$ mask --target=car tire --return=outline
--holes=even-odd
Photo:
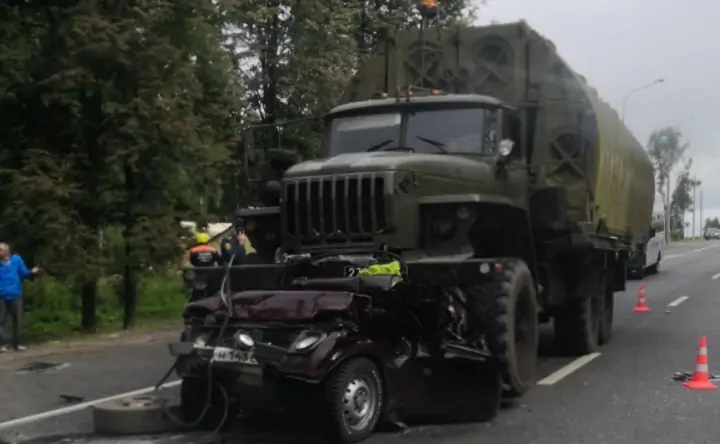
[[[333,371],[326,381],[324,387],[324,404],[323,408],[325,432],[329,442],[340,444],[356,443],[371,437],[381,418],[385,400],[384,384],[381,373],[377,365],[367,358],[350,358]]]
[[[169,430],[170,424],[165,414],[165,399],[149,394],[117,399],[98,404],[92,407],[92,416],[95,433],[102,434],[125,435],[144,435],[161,433]]]

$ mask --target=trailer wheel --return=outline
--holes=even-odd
[[[516,260],[506,266],[502,280],[466,289],[469,307],[484,321],[479,327],[485,334],[485,338],[489,351],[498,359],[506,396],[520,396],[529,389],[533,381],[538,354],[539,335],[538,309],[535,289],[530,271],[524,261]]]
[[[366,439],[372,435],[381,417],[384,403],[384,390],[382,377],[379,369],[372,361],[366,358],[351,358],[334,370],[325,383],[324,423],[329,440],[334,443],[355,443]]]
[[[181,407],[184,422],[195,425],[201,429],[210,430],[214,430],[221,426],[224,428],[232,423],[239,413],[239,409],[236,404],[232,403],[230,399],[215,384],[210,398],[210,404],[202,417],[208,398],[208,390],[210,389],[207,378],[183,378],[181,386]]]
[[[568,300],[563,306],[558,309],[554,316],[554,340],[556,348],[562,353],[569,356],[580,356],[595,352],[599,344],[599,331],[600,327],[602,303],[600,298],[588,296],[581,299]]]

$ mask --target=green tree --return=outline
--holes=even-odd
[[[691,173],[692,159],[689,159],[685,164],[677,179],[677,183],[672,195],[670,212],[671,222],[675,237],[680,239],[684,237],[684,226],[685,228],[684,217],[685,213],[693,207],[694,203],[692,192],[693,187],[699,185],[699,181],[693,179],[690,175]]]
[[[290,2],[282,0],[225,1],[225,7],[233,25],[229,37],[236,50],[235,65],[247,86],[247,120],[267,125],[263,130],[255,132],[255,141],[262,149],[282,146],[297,149],[304,158],[316,155],[322,128],[319,121],[309,119],[305,125],[276,125],[281,122],[301,118],[319,117],[339,101],[348,82],[365,56],[393,29],[415,28],[419,26],[418,2],[407,0],[382,0],[378,1],[352,0],[341,2],[333,0],[309,0],[301,2]],[[452,23],[467,15],[469,2],[465,0],[452,0],[442,4],[441,24]]]
[[[86,142],[97,134],[92,121],[82,121],[84,103],[92,102],[92,91],[66,93],[63,58],[66,54],[63,37],[70,8],[51,7],[46,3],[28,1],[2,6],[3,23],[9,25],[2,30],[4,45],[0,51],[8,59],[3,62],[3,72],[8,74],[0,83],[3,89],[0,110],[3,120],[0,138],[2,160],[2,208],[3,232],[24,252],[41,261],[48,272],[66,276],[79,283],[82,291],[83,327],[91,331],[95,324],[92,281],[99,269],[97,261],[97,228],[103,215],[90,210],[96,205],[95,192],[101,180],[102,170],[95,167]],[[88,182],[77,181],[84,171]]]
[[[668,204],[668,199],[672,196],[668,196],[670,176],[673,169],[682,158],[689,147],[689,143],[684,142],[682,133],[676,128],[669,126],[652,132],[649,138],[647,149],[655,170],[655,175],[658,193],[662,196],[664,213],[668,219],[668,221],[672,221],[672,216]],[[669,241],[670,229],[665,230],[667,240]]]
[[[3,231],[35,245],[33,250],[51,272],[77,282],[81,290],[84,330],[94,330],[97,283],[105,264],[100,249],[101,234],[105,227],[118,226],[123,228],[124,252],[118,265],[124,275],[125,326],[132,325],[139,274],[150,267],[158,268],[179,257],[179,218],[201,212],[200,201],[214,199],[232,147],[237,143],[240,104],[238,86],[223,41],[221,12],[212,4],[200,0],[112,2],[88,1],[67,2],[57,7],[30,1],[0,11],[13,19],[13,26],[0,28],[4,37],[1,57],[13,60],[14,69],[0,79],[6,93],[0,101],[0,112],[7,118],[0,132],[2,162]]]
[[[222,49],[219,13],[212,4],[199,0],[171,1],[138,1],[133,8],[109,8],[96,15],[86,16],[94,23],[105,21],[108,28],[119,31],[114,40],[119,45],[104,64],[112,64],[114,74],[103,79],[111,93],[103,104],[103,120],[113,122],[102,135],[118,180],[119,197],[112,205],[112,222],[122,226],[125,246],[123,299],[125,328],[133,325],[140,275],[149,267],[160,268],[177,258],[181,251],[179,222],[181,215],[202,213],[201,202],[217,194],[219,180],[237,138],[239,97],[227,53]]]

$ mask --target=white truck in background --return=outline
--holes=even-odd
[[[628,275],[641,278],[648,274],[656,274],[660,271],[660,266],[664,250],[666,246],[664,227],[664,212],[656,209],[653,213],[653,221],[652,225],[653,235],[648,241],[643,252],[637,254],[628,260]]]

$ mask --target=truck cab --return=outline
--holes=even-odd
[[[498,100],[487,96],[471,94],[447,95],[438,90],[420,91],[410,89],[404,96],[390,97],[380,94],[377,98],[338,106],[326,115],[326,139],[323,158],[294,165],[286,172],[283,202],[284,244],[296,251],[324,250],[386,245],[401,251],[409,258],[480,254],[478,244],[467,243],[477,208],[504,207],[515,209],[523,220],[527,205],[528,173],[523,167],[519,128],[513,110]],[[484,247],[492,247],[488,239]],[[483,255],[494,254],[487,250]]]

